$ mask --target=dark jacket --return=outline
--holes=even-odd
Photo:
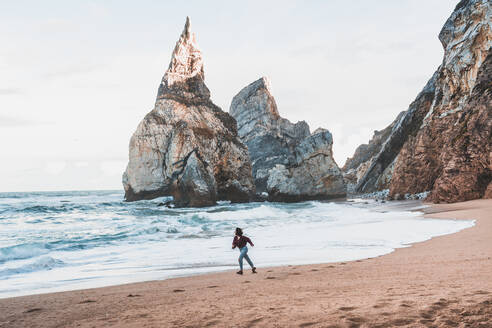
[[[250,239],[248,237],[244,236],[235,236],[233,240],[232,247],[233,248],[237,247],[240,249],[241,249],[247,245],[248,242],[251,246],[255,246],[254,245]]]

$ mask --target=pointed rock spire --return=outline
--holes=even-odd
[[[236,122],[229,114],[224,112],[210,100],[210,94],[204,82],[202,55],[196,43],[194,35],[191,31],[188,17],[185,26],[171,56],[171,61],[161,83],[154,108],[141,121],[131,139],[129,147],[129,161],[122,180],[125,191],[125,200],[132,201],[167,196],[173,196],[174,205],[195,207],[215,205],[217,200],[228,200],[232,202],[247,202],[253,198],[255,190],[247,148],[238,138]]]
[[[191,26],[189,17],[187,17],[183,31],[174,49],[169,66],[162,80],[158,93],[157,100],[162,99],[172,99],[184,102],[199,102],[208,101],[210,97],[210,93],[204,82],[204,76],[203,59],[202,54],[196,42],[195,34],[191,32]]]

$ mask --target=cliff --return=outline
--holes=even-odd
[[[466,0],[459,3],[439,34],[439,38],[445,50],[442,64],[406,112],[391,124],[391,132],[385,137],[372,143],[374,152],[367,154],[368,160],[364,161],[356,159],[364,157],[357,153],[345,166],[346,174],[352,173],[356,166],[365,170],[356,181],[355,192],[369,192],[389,187],[391,198],[401,198],[405,195],[431,191],[429,199],[436,202],[453,202],[485,197],[492,178],[490,146],[491,140],[491,124],[490,114],[492,107],[490,95],[491,87],[490,57],[492,42],[491,22],[492,4],[484,0]]]

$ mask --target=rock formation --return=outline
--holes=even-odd
[[[203,57],[195,41],[195,36],[190,30],[190,23],[187,17],[185,27],[176,45],[168,68],[159,87],[154,109],[145,116],[130,140],[128,165],[122,179],[125,191],[125,200],[130,201],[173,195],[176,206],[204,206],[213,205],[218,200],[229,200],[235,202],[248,202],[254,194],[254,186],[247,148],[239,141],[235,120],[228,114],[224,112],[210,100],[210,93],[204,82]]]
[[[322,199],[345,196],[345,188],[341,172],[332,157],[332,136],[328,131],[319,129],[311,135],[308,124],[303,121],[294,124],[280,116],[274,99],[272,95],[269,80],[263,77],[244,88],[233,98],[230,109],[230,114],[237,120],[239,137],[248,147],[253,169],[253,174],[257,192],[268,192],[270,201],[297,201],[311,199]]]
[[[366,193],[388,188],[394,168],[395,160],[400,150],[409,137],[416,134],[422,122],[432,103],[434,95],[434,86],[436,75],[434,75],[410,105],[407,111],[400,113],[396,119],[386,128],[380,132],[376,133],[367,146],[367,152],[363,152],[365,144],[360,152],[366,156],[360,156],[357,151],[352,159],[348,159],[344,167],[347,175],[351,173],[350,169],[355,170],[357,177],[354,191]],[[357,158],[365,159],[367,156],[367,160],[358,163]]]
[[[374,131],[374,135],[368,144],[363,144],[358,147],[357,148],[352,158],[348,158],[342,169],[344,178],[347,185],[347,192],[352,193],[356,192],[358,182],[362,180],[369,168],[376,169],[372,164],[376,162],[380,159],[379,155],[385,143],[388,139],[402,117],[407,112],[401,112],[395,120],[386,128],[380,131]],[[379,172],[375,174],[371,173],[376,176],[375,183],[372,185],[365,184],[367,191],[379,190],[382,189],[389,188],[389,181],[385,178],[391,176],[393,165],[391,164],[385,166],[386,175]]]
[[[389,176],[390,197],[401,198],[406,194],[413,194],[426,191],[431,191],[429,199],[436,202],[454,202],[490,196],[492,173],[491,135],[492,127],[491,113],[492,109],[491,94],[492,82],[491,63],[492,29],[491,25],[492,5],[489,0],[464,0],[459,3],[439,34],[439,38],[445,50],[443,62],[422,92],[397,123],[393,123],[392,131],[383,143],[381,149],[371,160],[369,167],[357,182],[356,192],[372,191],[382,187],[377,182],[391,168]],[[347,168],[353,168],[353,159],[348,163]]]
[[[300,142],[294,149],[293,158],[288,165],[277,164],[274,168],[269,171],[269,176],[267,184],[267,188],[270,200],[293,201],[324,199],[342,197],[346,196],[346,189],[341,171],[333,159],[332,148],[333,141],[331,133],[327,130],[323,129],[317,129],[309,136]]]

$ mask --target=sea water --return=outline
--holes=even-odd
[[[357,260],[386,254],[398,248],[436,236],[457,232],[474,224],[472,220],[446,220],[424,219],[420,212],[384,207],[370,201],[323,202],[313,201],[289,204],[275,203],[221,204],[206,208],[169,208],[159,205],[165,198],[127,203],[123,201],[123,192],[118,191],[0,193],[0,298],[111,285],[233,269],[237,268],[238,251],[230,249],[235,227],[241,227],[254,243],[256,247],[249,247],[249,254],[257,267]]]

